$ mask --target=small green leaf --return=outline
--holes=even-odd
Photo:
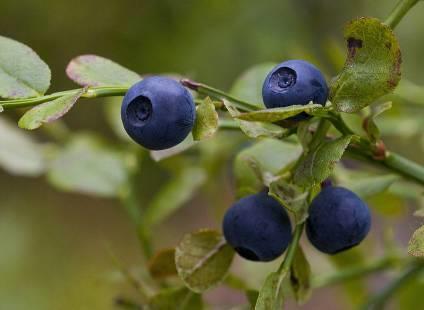
[[[251,138],[268,137],[278,138],[284,136],[285,130],[279,126],[272,124],[260,122],[255,122],[245,121],[237,119],[240,113],[234,105],[230,102],[226,100],[223,100],[225,106],[232,117],[235,118],[240,128],[247,136]]]
[[[287,272],[280,273],[276,272],[272,272],[267,277],[264,284],[261,289],[256,303],[255,310],[283,309],[284,302],[283,289],[283,282],[286,276],[287,276]]]
[[[343,112],[352,113],[356,112],[367,106],[382,96],[387,94],[393,90],[397,85],[400,79],[400,74],[401,54],[399,44],[392,30],[386,25],[382,23],[377,19],[373,18],[363,17],[352,21],[346,25],[344,35],[347,42],[348,53],[346,62],[342,71],[333,81],[330,87],[330,100],[335,106],[336,110]]]
[[[0,119],[0,139],[1,143],[0,152],[0,167],[2,168],[12,175],[29,176],[39,176],[46,170],[46,160],[42,145],[33,140],[33,137],[23,131],[18,129],[16,125],[12,124],[4,117]]]
[[[241,120],[250,121],[269,122],[271,123],[287,119],[303,112],[310,113],[321,111],[327,111],[330,107],[324,107],[318,104],[313,104],[312,102],[307,105],[294,105],[286,107],[261,110],[247,113],[242,113],[233,117]]]
[[[196,120],[192,131],[194,140],[197,141],[207,139],[212,137],[218,128],[218,120],[219,122],[218,114],[215,109],[215,106],[212,100],[208,97],[197,107],[196,116]]]
[[[1,36],[0,37],[0,97],[14,99],[41,96],[47,91],[50,85],[51,72],[47,64],[29,47],[17,41]]]
[[[408,247],[408,254],[415,257],[424,258],[424,225],[423,225],[414,232],[409,242]]]
[[[284,136],[286,132],[282,127],[269,123],[255,122],[239,121],[239,125],[244,134],[250,138],[256,139],[261,137],[276,138],[280,138]]]
[[[151,298],[147,307],[147,310],[169,310],[173,309],[184,310],[199,310],[203,309],[203,304],[201,295],[194,293],[185,287],[175,288],[168,288],[162,290]]]
[[[157,162],[158,162],[171,157],[179,154],[189,149],[193,146],[197,144],[197,142],[193,140],[193,136],[190,134],[179,144],[175,146],[168,149],[156,151],[150,151],[150,155],[153,160]]]
[[[206,175],[204,169],[193,167],[182,170],[173,178],[159,190],[152,202],[146,208],[143,218],[144,224],[150,226],[154,225],[160,222],[186,203],[198,189],[206,180]]]
[[[58,153],[49,168],[48,175],[48,179],[50,183],[61,190],[78,192],[106,197],[110,197],[117,196],[127,181],[127,171],[123,155],[119,152],[108,148],[98,141],[95,137],[86,135],[77,135],[61,150]]]
[[[347,187],[354,192],[363,199],[369,198],[386,190],[396,181],[401,178],[397,175],[392,175],[387,175],[376,176],[366,177],[362,177],[358,180],[349,182],[346,186]]]
[[[259,191],[264,185],[258,177],[257,173],[251,163],[254,162],[262,172],[260,173],[268,173],[272,175],[275,175],[299,157],[301,153],[301,148],[296,144],[292,144],[279,140],[267,138],[260,141],[245,149],[238,154],[234,162],[234,172],[237,188],[237,196],[239,197]]]
[[[392,103],[390,102],[387,102],[383,103],[379,103],[371,106],[371,113],[369,117],[367,117],[364,123],[364,128],[368,135],[371,141],[376,142],[380,137],[380,131],[375,122],[375,118],[392,107]]]
[[[157,253],[150,260],[148,265],[148,269],[151,276],[155,279],[160,279],[165,278],[171,276],[177,275],[177,272],[175,264],[175,249],[171,248],[172,249],[168,249],[162,250]]]
[[[294,174],[294,179],[295,183],[301,186],[306,187],[312,186],[320,183],[330,176],[336,163],[340,160],[345,150],[349,144],[352,136],[343,136],[333,141],[320,144],[317,148],[309,153],[301,162],[298,166]]]
[[[260,108],[264,108],[262,101],[262,90],[263,84],[267,75],[277,63],[264,63],[253,66],[246,71],[236,80],[231,88],[230,93],[235,97],[256,104]]]
[[[308,192],[306,192],[299,187],[294,184],[292,184],[283,179],[279,179],[271,183],[269,187],[269,194],[277,200],[287,209],[294,214],[296,224],[299,224],[306,220],[308,213],[308,208],[309,206],[307,198],[308,198]]]
[[[108,59],[94,55],[84,55],[74,58],[68,65],[66,71],[68,77],[76,83],[82,86],[90,86],[94,87],[99,86],[130,86],[141,80],[141,76]]]
[[[18,123],[19,127],[24,129],[33,130],[41,127],[43,123],[48,123],[56,120],[60,118],[68,112],[74,105],[77,101],[84,93],[86,89],[82,89],[76,93],[64,96],[56,99],[52,101],[47,102],[34,107],[26,112],[20,119]]]
[[[299,304],[303,304],[310,297],[311,291],[311,269],[309,264],[301,247],[299,245],[296,250],[292,265],[290,271],[290,281],[294,294],[296,300]]]
[[[185,235],[176,249],[175,258],[176,265],[179,276],[190,289],[195,292],[202,292],[216,285],[223,280],[229,269],[234,255],[233,249],[226,243],[224,238],[219,232],[211,230],[202,230],[198,232]]]

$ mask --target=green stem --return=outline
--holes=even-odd
[[[394,261],[389,256],[371,263],[363,266],[357,266],[350,268],[342,270],[333,274],[328,275],[315,278],[312,281],[312,287],[318,288],[332,285],[357,278],[366,276],[380,271],[385,270],[393,266]]]
[[[51,101],[58,98],[69,95],[76,94],[82,90],[82,88],[78,88],[80,89],[76,89],[53,93],[48,95],[37,97],[24,99],[20,99],[8,100],[0,101],[0,105],[6,110],[10,109],[28,107],[34,106],[42,103]],[[122,96],[128,91],[128,87],[90,87],[82,96],[82,98],[97,98],[101,97]]]
[[[295,254],[299,244],[300,238],[303,232],[304,227],[304,223],[301,223],[296,226],[293,237],[284,260],[280,266],[278,270],[279,273],[282,274],[286,271],[289,271],[291,267]]]
[[[371,164],[386,168],[420,184],[424,184],[424,167],[400,155],[390,151],[387,151],[383,159],[377,159],[373,157],[375,146],[369,141],[361,137],[355,135],[356,143],[358,145],[350,145],[347,150],[348,154],[362,161],[365,161]],[[346,124],[339,114],[331,112],[328,119],[338,131],[345,135],[355,134],[353,132]]]
[[[370,309],[383,309],[385,305],[392,295],[400,288],[415,277],[419,276],[424,269],[424,261],[419,261],[421,262],[417,262],[410,267],[405,270],[395,279],[390,283],[378,294],[370,299],[362,308],[363,310]]]
[[[323,118],[319,121],[319,123],[317,129],[314,134],[310,143],[309,144],[309,149],[312,150],[316,148],[324,139],[329,129],[330,129],[331,123],[327,120]]]
[[[401,20],[406,14],[419,0],[400,0],[388,17],[385,22],[385,24],[386,24],[393,29],[396,27]]]
[[[386,158],[382,162],[385,167],[392,170],[396,171],[398,173],[419,183],[424,184],[424,167],[398,154],[391,152],[387,152]]]
[[[180,80],[183,85],[203,95],[212,97],[220,100],[225,99],[230,101],[240,110],[244,112],[248,112],[258,110],[258,106],[234,97],[220,90],[201,83],[196,82],[186,79]]]

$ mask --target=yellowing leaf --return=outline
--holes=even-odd
[[[218,120],[219,120],[217,112],[215,110],[215,106],[211,99],[208,97],[197,107],[196,114],[196,120],[192,131],[194,140],[197,141],[206,139],[212,137],[218,128]]]

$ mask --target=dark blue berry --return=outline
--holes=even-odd
[[[227,243],[232,246],[238,254],[246,259],[254,261],[270,261],[279,257],[286,249],[292,238],[290,220],[283,206],[265,192],[245,197],[236,202],[232,207],[228,209],[225,215],[223,223],[223,230]]]
[[[262,94],[264,103],[267,108],[287,107],[293,105],[305,105],[312,101],[317,104],[325,105],[328,95],[328,87],[324,77],[320,71],[313,65],[303,60],[290,60],[277,65],[267,76],[263,85]],[[291,119],[301,119],[307,117],[306,113],[302,113],[300,117],[296,116]]]
[[[323,189],[314,199],[311,204],[309,211],[309,216],[306,223],[306,233],[311,243],[319,250],[325,253],[334,254],[351,248],[359,244],[366,236],[370,230],[371,222],[371,217],[369,209],[363,200],[350,190],[340,187],[332,187],[330,186]]]
[[[155,150],[159,150],[172,147],[183,141],[191,131],[193,127],[195,119],[195,106],[192,96],[189,91],[176,81],[169,78],[156,76],[146,78],[132,86],[124,97],[121,109],[121,116],[124,127],[129,136],[135,141],[148,149]]]

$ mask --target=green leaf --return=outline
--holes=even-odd
[[[347,24],[345,28],[344,35],[347,42],[348,53],[346,62],[342,71],[332,82],[330,88],[330,100],[335,106],[336,110],[343,112],[352,113],[356,112],[367,106],[382,96],[387,94],[393,90],[397,85],[400,79],[400,74],[401,54],[399,44],[392,30],[386,25],[382,23],[377,19],[368,17],[354,20]]]
[[[283,282],[286,276],[287,276],[287,272],[280,273],[276,272],[272,272],[267,277],[264,284],[261,289],[256,303],[255,310],[283,309],[284,302],[283,289]]]
[[[307,154],[307,155],[299,164],[294,174],[294,182],[299,185],[305,187],[309,187],[320,183],[330,176],[336,163],[340,160],[352,137],[353,136],[344,136],[330,142],[325,142],[321,144],[314,150]]]
[[[165,278],[171,276],[177,275],[177,272],[175,264],[175,249],[171,248],[172,249],[168,249],[162,250],[157,253],[150,260],[148,265],[148,269],[151,276],[155,279],[160,279]]]
[[[82,86],[90,86],[94,87],[99,86],[130,86],[141,80],[141,76],[108,59],[94,55],[84,55],[74,58],[68,65],[66,71],[68,77],[76,83]]]
[[[179,310],[199,310],[203,309],[203,304],[202,300],[201,295],[194,293],[185,287],[179,288],[168,288],[162,290],[151,298],[148,305],[147,310],[170,310],[174,309]]]
[[[13,175],[28,176],[39,176],[46,170],[46,160],[42,145],[33,140],[33,137],[18,129],[16,125],[12,124],[6,119],[4,117],[0,119],[0,139],[1,143],[0,152],[0,166],[9,173]]]
[[[269,194],[277,200],[287,209],[294,214],[296,224],[299,224],[305,221],[308,215],[308,208],[309,206],[307,198],[308,198],[308,192],[299,187],[294,184],[290,183],[283,179],[279,179],[271,183],[269,187]]]
[[[277,63],[263,63],[254,66],[250,68],[246,71],[236,80],[231,88],[230,93],[235,97],[256,104],[259,108],[264,108],[262,97],[262,87],[265,79],[267,75]]]
[[[286,107],[261,110],[251,112],[247,113],[242,113],[234,117],[241,120],[250,121],[269,122],[271,123],[283,120],[294,116],[304,112],[308,113],[312,113],[320,111],[327,111],[330,107],[324,107],[318,104],[313,104],[312,102],[307,105],[294,105]]]
[[[43,123],[48,123],[56,120],[60,118],[68,112],[74,105],[81,96],[85,93],[85,89],[78,91],[77,93],[63,96],[52,101],[47,102],[34,107],[26,112],[20,119],[18,123],[19,127],[24,129],[33,130],[41,127]]]
[[[286,142],[279,140],[267,138],[260,141],[245,149],[238,154],[234,163],[234,172],[237,188],[237,196],[239,197],[259,191],[264,185],[258,177],[257,172],[252,165],[253,161],[261,171],[261,173],[268,173],[272,175],[276,175],[282,170],[298,158],[301,153],[301,149],[299,145]]]
[[[233,249],[226,243],[224,238],[219,232],[211,230],[202,230],[198,232],[185,235],[176,249],[175,258],[176,265],[179,276],[190,289],[195,292],[202,292],[216,285],[223,280],[229,269],[234,255]]]
[[[379,103],[371,106],[371,112],[370,116],[365,119],[364,124],[364,128],[368,135],[371,141],[376,142],[380,137],[380,131],[375,122],[375,118],[392,107],[392,103],[390,102],[387,102],[383,103]]]
[[[347,187],[354,192],[363,199],[369,198],[386,190],[395,182],[401,178],[397,175],[393,175],[389,174],[389,175],[374,176],[368,177],[362,177],[358,180],[349,182],[346,186]]]
[[[415,257],[423,258],[424,256],[424,225],[423,225],[414,232],[409,242],[408,247],[408,254]]]
[[[301,247],[299,245],[296,250],[292,265],[290,271],[290,280],[291,286],[293,290],[296,301],[300,304],[302,304],[306,302],[310,296],[311,292],[311,269],[309,264]]]
[[[234,105],[230,102],[226,100],[223,100],[225,106],[232,117],[235,118],[240,128],[248,137],[252,138],[267,137],[271,137],[278,138],[284,136],[285,130],[279,126],[272,124],[260,122],[255,122],[245,121],[237,119],[240,113]]]
[[[51,73],[47,64],[41,60],[39,56],[29,47],[17,41],[1,36],[0,37],[0,97],[14,99],[41,96],[47,91],[50,85]]]
[[[144,224],[149,226],[154,225],[162,221],[171,214],[186,203],[206,180],[206,175],[204,169],[193,167],[182,170],[173,178],[159,190],[152,202],[146,208],[143,219],[144,220]]]
[[[212,100],[208,97],[197,107],[196,114],[196,120],[192,131],[194,140],[197,141],[207,139],[213,136],[216,131],[217,131],[218,127],[218,120],[219,122],[218,114],[215,109],[215,106]]]
[[[108,148],[101,143],[95,137],[86,135],[77,135],[61,150],[58,153],[49,168],[48,175],[48,179],[50,183],[59,189],[66,191],[72,191],[106,197],[110,197],[117,196],[127,181],[127,171],[123,155],[119,152]]]
[[[153,160],[157,162],[158,162],[171,157],[179,154],[189,149],[193,146],[197,144],[197,142],[193,140],[193,136],[190,134],[179,144],[175,146],[168,149],[156,151],[150,151],[150,155]]]

